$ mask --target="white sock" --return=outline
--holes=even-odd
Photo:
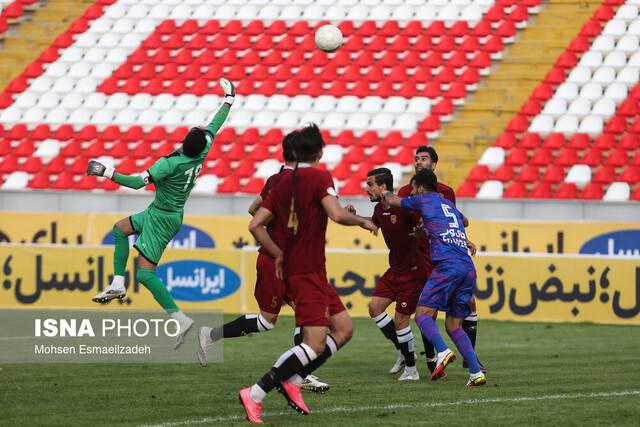
[[[255,384],[251,387],[250,391],[249,396],[254,402],[259,403],[257,402],[262,402],[267,395],[267,393],[261,388],[256,384]]]
[[[171,317],[176,320],[181,324],[183,324],[189,319],[180,309],[179,311],[171,313]]]
[[[299,387],[301,386],[303,382],[303,378],[300,375],[296,374],[289,378],[289,381],[294,385]]]
[[[124,276],[118,275],[114,275],[113,279],[109,287],[110,288],[123,288],[124,286]]]
[[[406,366],[405,369],[405,371],[413,373],[417,371],[417,370],[416,366],[410,367]]]

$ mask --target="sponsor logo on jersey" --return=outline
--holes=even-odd
[[[185,224],[183,224],[178,232],[167,246],[167,248],[178,249],[215,248],[215,243],[212,237],[201,229]],[[102,244],[109,245],[115,244],[114,243],[113,231],[108,232],[102,240]],[[130,242],[130,246],[132,246],[137,238],[137,235],[133,235],[129,237]]]
[[[239,289],[241,280],[238,274],[227,266],[215,263],[197,260],[182,260],[159,265],[155,273],[167,287],[174,299],[178,300],[195,302],[221,299],[233,294]]]
[[[636,230],[624,230],[606,233],[595,237],[586,242],[581,248],[579,254],[610,255],[636,257],[640,255],[640,229]]]

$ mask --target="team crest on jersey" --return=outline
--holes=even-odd
[[[390,218],[390,220],[392,224],[396,224],[397,222],[397,216],[395,215],[391,215]]]

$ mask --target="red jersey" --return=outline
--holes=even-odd
[[[296,172],[283,177],[273,189],[262,205],[275,215],[276,227],[286,230],[285,245],[280,247],[284,253],[283,267],[285,277],[307,273],[326,273],[325,262],[325,244],[328,216],[321,203],[322,199],[329,195],[336,196],[333,180],[329,172],[304,165],[297,168]]]
[[[287,168],[283,168],[280,172],[269,177],[265,183],[260,195],[264,201],[275,186],[284,176],[290,175],[293,169]],[[275,227],[275,221],[272,221],[267,227],[267,232],[275,244],[282,249],[282,245],[284,244],[284,230]],[[273,258],[269,252],[261,246],[258,251]]]
[[[455,193],[452,188],[444,184],[437,182],[437,192],[445,198],[449,200],[456,206]],[[430,242],[428,237],[426,238],[419,239],[420,243],[419,245],[421,253],[428,264],[430,269],[434,268],[431,262],[430,251]],[[407,184],[401,188],[398,192],[398,196],[402,198],[409,197],[411,194],[412,189],[411,184]]]
[[[416,270],[421,271],[425,271],[427,267],[425,259],[420,252],[419,243],[421,239],[417,239],[410,236],[414,227],[418,222],[421,216],[415,212],[409,211],[401,208],[391,207],[388,209],[383,208],[382,203],[377,203],[374,209],[372,220],[375,224],[381,228],[386,244],[390,250],[389,257],[390,270],[395,273],[402,274],[415,274]]]

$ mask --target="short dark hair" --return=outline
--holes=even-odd
[[[316,160],[320,152],[324,146],[322,135],[318,127],[315,123],[310,123],[309,125],[304,127],[293,136],[293,148],[298,162],[312,162]]]
[[[283,157],[286,162],[293,162],[297,160],[294,153],[293,144],[293,140],[298,131],[293,131],[286,135],[282,141],[283,153],[282,152]]]
[[[435,149],[432,147],[430,147],[422,145],[417,148],[415,154],[418,155],[418,153],[425,152],[429,153],[431,160],[434,164],[438,162],[438,156]]]
[[[388,168],[377,168],[372,170],[367,173],[367,177],[373,176],[377,185],[385,184],[388,191],[393,191],[393,176],[391,172]]]
[[[412,179],[415,183],[416,187],[417,188],[421,186],[428,192],[433,192],[437,191],[437,178],[435,174],[432,170],[424,168],[426,169],[422,169],[414,175]]]
[[[206,145],[206,139],[204,130],[198,127],[192,127],[184,138],[182,142],[184,154],[190,157],[194,158],[198,156],[204,149]]]

